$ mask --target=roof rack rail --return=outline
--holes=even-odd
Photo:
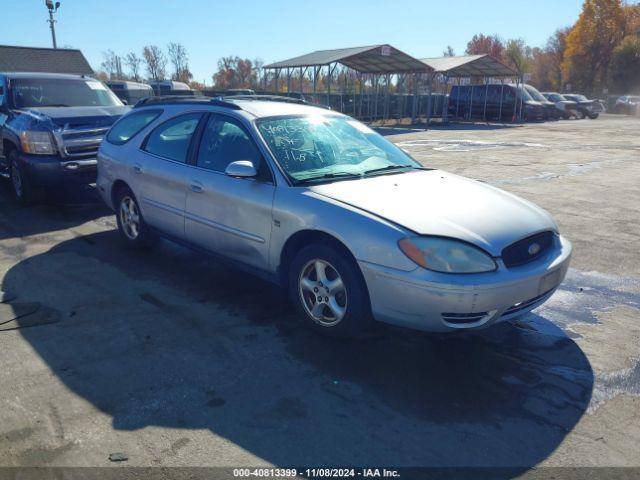
[[[185,95],[170,95],[166,96],[159,96],[147,97],[140,100],[132,107],[136,108],[144,106],[157,105],[184,104],[202,104],[204,103],[215,106],[223,107],[235,110],[241,110],[240,106],[234,103],[226,101],[220,97],[193,96]]]
[[[307,102],[308,101],[298,98],[278,95],[258,94],[251,95],[234,95],[222,96],[221,99],[238,100],[269,101],[278,102],[291,103],[317,107],[321,108],[330,109],[330,107],[324,105]]]

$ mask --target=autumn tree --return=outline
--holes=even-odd
[[[468,55],[481,54],[488,54],[498,59],[502,59],[505,47],[503,42],[497,34],[485,36],[484,34],[475,34],[468,43],[466,48],[466,52]]]
[[[172,79],[178,81],[188,83],[193,77],[193,76],[189,69],[188,62],[188,55],[186,49],[182,44],[172,42],[168,44],[168,53],[169,59],[173,67]]]
[[[562,65],[562,73],[565,80],[571,83],[572,89],[592,93],[606,85],[614,50],[624,36],[626,22],[622,0],[585,0],[582,11],[577,22],[571,29],[566,38],[566,48]]]
[[[256,86],[257,82],[257,75],[251,60],[247,59],[243,59],[237,56],[222,57],[218,62],[218,71],[212,77],[214,83],[217,88],[225,89],[236,88],[252,88]]]
[[[133,52],[129,52],[125,57],[125,62],[129,69],[131,78],[136,81],[140,81],[140,69],[143,61],[142,58],[137,55]]]
[[[143,56],[149,76],[153,81],[160,81],[164,79],[166,75],[166,67],[167,61],[165,55],[159,47],[154,45],[145,46],[143,50]]]
[[[118,57],[113,50],[108,50],[102,53],[104,61],[101,64],[101,68],[107,73],[110,79],[114,79],[118,78],[119,67],[118,62]]]

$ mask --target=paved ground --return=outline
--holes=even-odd
[[[123,250],[114,231],[114,218],[99,205],[15,208],[4,186],[0,188],[0,275],[3,289],[19,295],[12,305],[0,305],[0,465],[105,466],[111,452],[126,452],[129,465],[464,465],[515,466],[521,471],[533,466],[640,466],[640,251],[640,119],[606,116],[595,121],[565,121],[508,128],[466,127],[422,131],[390,130],[385,132],[424,163],[492,183],[538,203],[552,213],[575,247],[574,265],[564,285],[547,304],[514,325],[507,324],[478,334],[439,336],[382,328],[363,341],[339,341],[319,338],[299,326],[277,290],[259,280],[225,268],[168,242],[149,254],[136,255]]]

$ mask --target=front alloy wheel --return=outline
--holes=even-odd
[[[11,175],[10,173],[13,188],[15,197],[19,200],[23,198],[24,193],[23,188],[23,182],[20,170],[14,162],[11,167]]]
[[[325,326],[333,326],[340,322],[346,314],[347,308],[347,292],[341,276],[337,269],[327,261],[317,258],[308,261],[301,271],[298,282],[300,299],[307,314],[315,321]]]

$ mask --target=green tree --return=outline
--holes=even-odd
[[[640,36],[633,35],[629,35],[618,45],[614,48],[612,57],[610,73],[611,73],[611,88],[618,93],[627,93],[640,89]]]

